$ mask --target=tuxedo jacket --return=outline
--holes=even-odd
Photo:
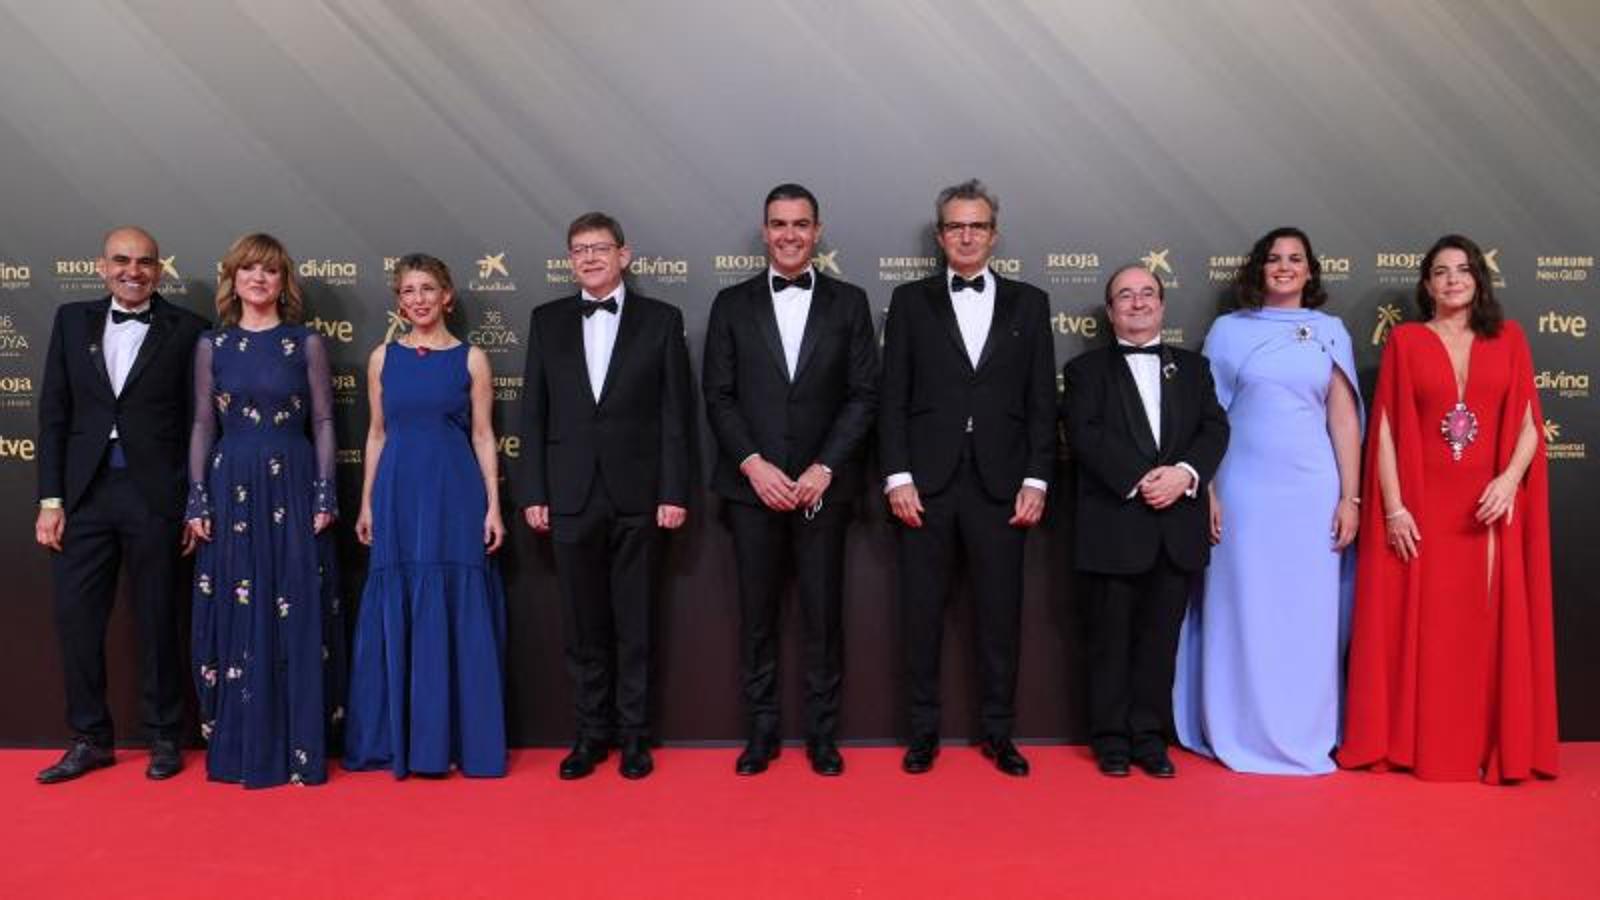
[[[750,454],[757,453],[794,479],[816,461],[834,472],[823,502],[846,502],[859,495],[863,484],[863,444],[872,427],[876,407],[878,366],[875,336],[866,294],[859,287],[816,273],[809,311],[801,338],[796,373],[791,381],[765,270],[760,275],[720,291],[712,305],[705,344],[702,379],[708,420],[718,446],[711,487],[722,498],[754,505],[761,502],[738,467]]]
[[[187,489],[187,440],[191,430],[194,398],[193,364],[196,342],[208,323],[193,313],[152,294],[151,323],[132,364],[120,396],[113,392],[101,343],[111,299],[66,303],[57,308],[44,370],[39,404],[38,497],[61,497],[68,514],[81,502],[107,451],[113,426],[138,489],[155,514],[181,518]]]
[[[689,479],[690,382],[682,314],[676,307],[629,291],[625,294],[605,379],[598,401],[592,391],[586,366],[581,295],[573,295],[537,306],[530,316],[524,378],[523,415],[523,455],[515,487],[521,506],[548,505],[556,515],[582,512],[597,472],[618,512],[630,515],[651,512],[660,504],[687,506]]]
[[[1229,431],[1227,419],[1216,398],[1209,362],[1196,352],[1163,345],[1161,352],[1161,431],[1159,449],[1127,363],[1113,346],[1086,351],[1064,366],[1066,390],[1061,402],[1070,454],[1077,468],[1076,567],[1083,572],[1130,575],[1152,569],[1163,546],[1178,569],[1197,572],[1207,564],[1210,551],[1207,488],[1226,450]],[[1195,499],[1184,497],[1163,511],[1152,510],[1141,498],[1127,496],[1151,468],[1185,462],[1197,471],[1200,481]]]
[[[910,472],[921,495],[941,492],[956,471],[968,433],[969,420],[976,468],[985,492],[996,501],[1012,501],[1025,477],[1049,481],[1053,476],[1056,442],[1055,365],[1047,295],[1031,285],[986,273],[997,281],[992,324],[976,366],[969,360],[942,268],[935,276],[900,286],[894,291],[885,329],[878,432],[882,473]]]

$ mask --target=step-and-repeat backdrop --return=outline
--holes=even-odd
[[[1297,224],[1311,233],[1337,313],[1353,334],[1367,392],[1389,328],[1411,317],[1419,254],[1441,232],[1464,231],[1487,248],[1497,291],[1532,341],[1551,463],[1562,733],[1567,739],[1600,738],[1599,555],[1589,549],[1600,529],[1596,356],[1600,238],[1600,11],[1585,2],[1324,3],[1004,2],[575,3],[41,3],[0,1],[0,516],[0,635],[0,743],[44,743],[64,736],[47,553],[32,543],[37,398],[53,308],[103,293],[93,268],[101,234],[113,224],[140,223],[161,240],[164,295],[209,314],[217,260],[234,236],[259,228],[280,236],[296,257],[313,322],[334,347],[346,595],[358,597],[366,557],[349,535],[359,495],[366,414],[364,357],[396,327],[387,279],[395,257],[417,248],[445,258],[461,286],[457,334],[486,350],[495,369],[496,427],[506,467],[522,454],[520,377],[529,310],[572,289],[564,251],[566,222],[595,207],[620,218],[634,250],[633,288],[681,305],[696,358],[714,292],[762,269],[761,198],[774,183],[799,180],[820,195],[826,239],[818,265],[867,289],[881,318],[894,285],[934,270],[933,199],[939,187],[977,175],[1001,197],[998,270],[1049,290],[1059,363],[1107,338],[1100,285],[1119,263],[1141,261],[1167,283],[1169,340],[1198,348],[1252,239],[1277,224]],[[702,493],[686,530],[672,539],[659,620],[658,733],[671,740],[739,737],[733,549],[713,499]],[[1083,738],[1081,622],[1070,567],[1062,471],[1048,524],[1029,539],[1019,734]],[[884,739],[902,730],[892,540],[881,500],[867,496],[858,513],[848,559],[845,736]],[[502,561],[509,590],[511,737],[520,744],[564,741],[572,730],[550,547],[520,526]],[[945,670],[948,734],[976,729],[969,587],[952,592]],[[111,644],[116,707],[128,735],[137,723],[131,618],[120,611]],[[788,730],[800,729],[798,610],[789,610],[785,648]],[[711,450],[701,416],[702,465]]]

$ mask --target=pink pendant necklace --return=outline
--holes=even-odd
[[[1459,402],[1445,414],[1440,424],[1441,435],[1450,448],[1453,462],[1462,459],[1463,451],[1475,441],[1478,431],[1478,420],[1476,414],[1466,407],[1465,402]]]

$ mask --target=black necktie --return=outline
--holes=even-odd
[[[112,320],[114,324],[121,324],[126,322],[132,320],[148,325],[151,321],[151,309],[147,307],[141,311],[137,312],[125,312],[114,307],[111,309]]]
[[[780,275],[774,274],[771,279],[772,293],[779,293],[790,287],[795,287],[809,291],[812,287],[812,273],[808,270],[799,274],[791,280]]]
[[[612,314],[616,314],[618,310],[618,305],[614,295],[602,301],[584,301],[582,305],[582,313],[585,318],[592,316],[596,311],[603,310]]]
[[[968,288],[981,293],[985,286],[985,275],[979,274],[969,280],[957,274],[952,276],[950,286],[951,294],[956,293]]]
[[[1123,344],[1117,344],[1118,352],[1124,355],[1146,354],[1159,355],[1161,351],[1161,345],[1159,344],[1144,346],[1134,346]]]

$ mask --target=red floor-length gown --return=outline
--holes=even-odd
[[[1441,425],[1458,400],[1454,373],[1443,341],[1424,324],[1404,324],[1393,330],[1383,355],[1365,459],[1362,537],[1350,655],[1345,734],[1338,758],[1343,767],[1379,766],[1412,769],[1421,779],[1504,781],[1556,775],[1557,742],[1546,464],[1541,415],[1528,346],[1520,326],[1508,320],[1495,338],[1474,338],[1463,402],[1476,417],[1476,436],[1455,459]],[[1402,496],[1421,533],[1420,555],[1407,565],[1385,542],[1384,513],[1377,477],[1378,424],[1386,419],[1393,435]],[[1491,559],[1488,529],[1473,519],[1478,499],[1488,482],[1507,466],[1525,417],[1530,413],[1541,440],[1516,494],[1512,522],[1493,525],[1497,538]]]

